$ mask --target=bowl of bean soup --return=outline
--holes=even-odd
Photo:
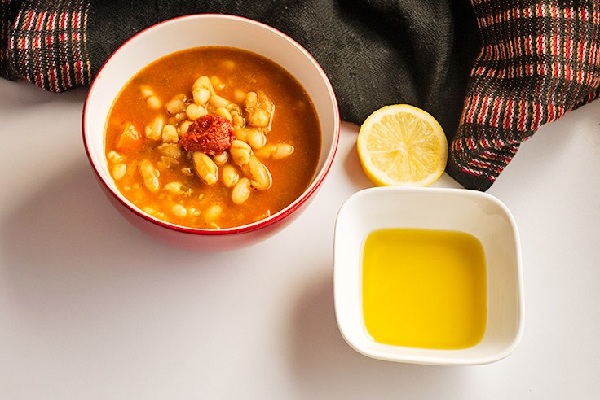
[[[87,155],[102,187],[113,204],[129,221],[146,232],[176,245],[207,250],[228,250],[257,243],[285,227],[308,205],[328,174],[336,153],[340,132],[340,117],[334,92],[326,75],[314,58],[295,41],[279,31],[260,22],[232,15],[201,14],[180,17],[159,23],[135,35],[116,50],[101,68],[90,88],[83,110],[83,138]]]

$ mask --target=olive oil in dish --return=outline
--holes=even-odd
[[[376,230],[369,233],[364,243],[362,267],[364,324],[374,341],[384,344],[419,348],[440,349],[458,349],[471,347],[480,342],[485,331],[487,318],[487,283],[485,254],[480,241],[471,234],[448,230],[390,228]]]

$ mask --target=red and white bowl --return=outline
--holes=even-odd
[[[116,208],[133,224],[151,235],[180,246],[205,250],[220,250],[233,249],[254,244],[272,235],[290,223],[308,204],[327,176],[335,156],[340,136],[340,116],[334,91],[326,75],[316,60],[295,41],[281,32],[265,24],[238,16],[214,14],[199,14],[179,17],[159,23],[142,31],[131,38],[115,51],[102,67],[91,86],[83,110],[83,139],[87,155],[101,185]],[[294,201],[284,209],[263,220],[247,225],[217,230],[188,228],[162,221],[144,212],[129,201],[120,193],[110,175],[105,154],[105,129],[106,120],[114,100],[124,85],[141,69],[153,61],[176,51],[199,46],[228,46],[248,50],[266,57],[281,65],[299,81],[310,95],[320,118],[322,137],[319,163],[316,175],[306,190]]]

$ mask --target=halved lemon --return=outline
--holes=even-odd
[[[437,180],[445,170],[448,154],[448,145],[446,137],[442,128],[436,119],[424,110],[407,104],[397,104],[383,107],[375,111],[365,120],[360,129],[357,140],[357,149],[362,168],[369,179],[378,186],[429,186]]]

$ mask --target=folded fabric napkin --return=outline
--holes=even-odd
[[[342,119],[359,124],[373,111],[387,104],[408,103],[427,110],[439,120],[450,141],[447,173],[467,189],[487,190],[513,158],[522,142],[531,136],[541,125],[557,119],[567,112],[600,96],[600,6],[597,1],[520,0],[336,0],[279,1],[209,0],[172,1],[158,0],[144,2],[120,0],[0,0],[0,76],[10,80],[26,79],[43,89],[58,92],[89,85],[110,53],[135,33],[155,23],[180,15],[200,13],[223,13],[240,15],[266,23],[286,33],[310,51],[330,78],[338,99]]]

